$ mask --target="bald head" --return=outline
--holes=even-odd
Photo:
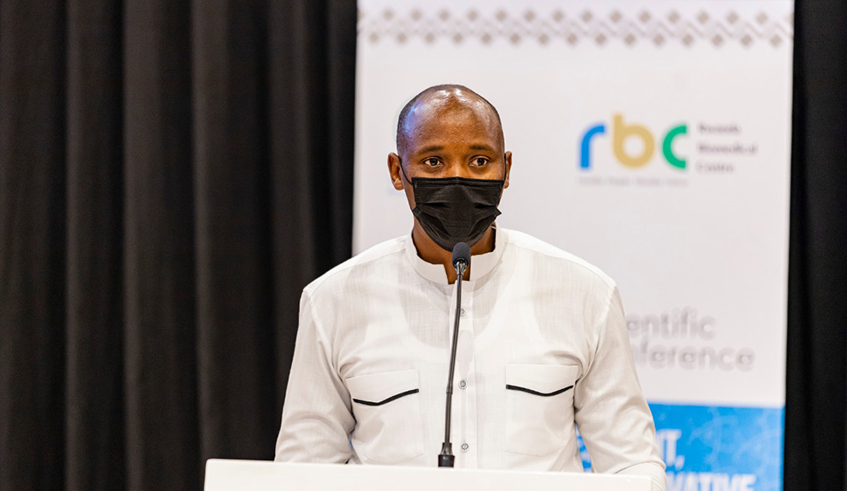
[[[427,88],[406,104],[399,117],[397,132],[397,153],[392,152],[386,157],[393,188],[405,193],[409,207],[414,211],[417,206],[416,189],[423,183],[430,186],[452,186],[457,178],[475,181],[502,181],[502,189],[509,188],[509,174],[512,162],[512,153],[506,150],[499,114],[490,102],[466,87],[459,85],[441,85]],[[419,239],[426,241],[440,252],[442,247],[435,244],[420,227],[416,218],[415,244],[420,247]]]
[[[397,150],[400,155],[404,155],[410,141],[416,133],[420,126],[442,115],[446,112],[464,112],[477,118],[487,126],[497,135],[497,139],[502,149],[504,145],[504,140],[502,126],[499,114],[495,107],[483,97],[465,86],[453,84],[432,86],[424,90],[411,99],[402,110],[399,116],[396,137]]]

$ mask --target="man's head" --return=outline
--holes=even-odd
[[[397,152],[388,155],[389,172],[395,189],[404,191],[409,204],[416,216],[416,227],[420,227],[424,203],[416,203],[415,186],[425,186],[428,194],[438,200],[438,224],[426,223],[427,235],[434,239],[433,234],[440,235],[438,243],[449,250],[447,236],[444,223],[468,223],[468,230],[479,231],[499,213],[496,208],[502,189],[508,188],[511,163],[511,152],[506,152],[500,116],[494,106],[480,95],[461,85],[438,85],[424,90],[407,103],[399,116],[396,136]],[[450,207],[444,208],[448,194],[456,201]],[[461,178],[475,180],[458,182],[446,178]],[[489,214],[482,222],[480,213]],[[492,185],[496,187],[492,196]]]
[[[410,100],[402,110],[398,119],[396,138],[397,152],[389,154],[388,165],[394,187],[398,190],[405,190],[410,206],[414,208],[414,196],[412,188],[403,178],[400,165],[408,178],[419,177],[462,177],[480,179],[505,179],[504,188],[508,187],[508,175],[511,164],[511,152],[506,152],[503,132],[499,114],[492,104],[474,91],[461,85],[437,85],[426,89]]]

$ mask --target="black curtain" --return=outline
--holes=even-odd
[[[847,281],[847,2],[840,0],[801,0],[795,5],[794,99],[789,278],[789,296],[784,489],[789,490],[847,490],[845,467],[847,455]]]
[[[271,458],[293,347],[300,288],[351,253],[356,4],[354,0],[0,0],[0,491],[121,489],[138,490],[201,489],[205,458]],[[799,0],[796,6],[785,473],[785,489],[847,490],[847,328],[847,89],[847,2]]]
[[[51,490],[185,490],[202,488],[203,462],[210,457],[272,459],[295,334],[300,290],[313,278],[349,256],[352,231],[352,175],[356,22],[356,1],[319,0],[0,0],[0,491]]]

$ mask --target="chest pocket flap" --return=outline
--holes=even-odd
[[[506,366],[506,450],[510,452],[540,456],[546,455],[563,446],[573,433],[573,392],[579,367],[564,365],[542,365],[512,364]]]
[[[348,378],[345,381],[354,403],[372,406],[377,406],[389,403],[406,395],[418,393],[419,381],[417,369],[403,371],[379,373]]]
[[[345,382],[351,397],[356,426],[351,437],[351,442],[360,459],[366,463],[396,464],[423,454],[423,431],[419,395],[419,374],[417,369],[364,375],[348,378]]]

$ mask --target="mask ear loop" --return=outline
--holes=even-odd
[[[401,173],[406,182],[413,186],[414,188],[414,185],[408,178],[405,174],[405,172],[403,166],[402,158],[398,155],[398,160],[400,164],[400,167]]]

